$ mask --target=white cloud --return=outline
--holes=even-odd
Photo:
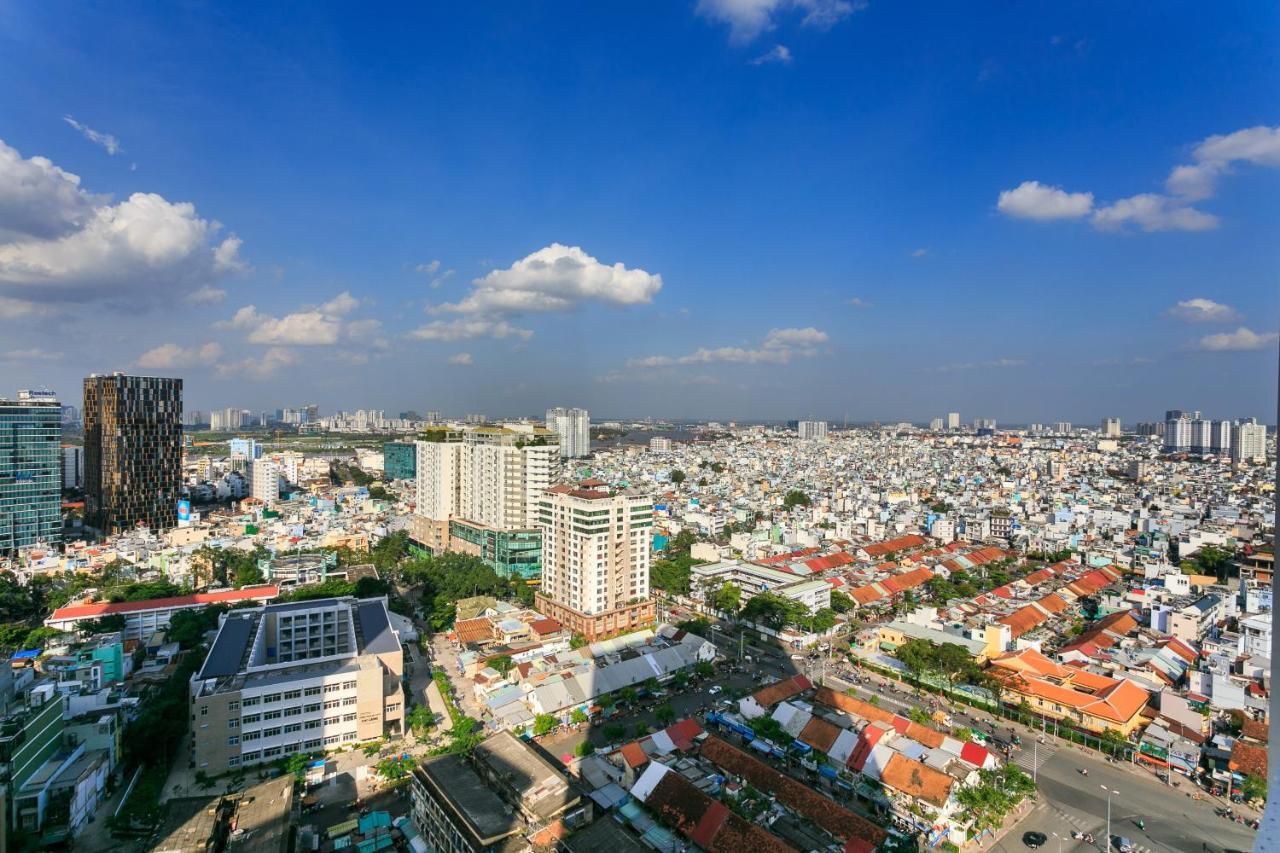
[[[40,348],[31,348],[27,349],[15,349],[0,353],[0,360],[21,362],[44,361],[48,362],[61,360],[65,354],[59,351],[47,351]]]
[[[996,369],[1020,367],[1027,365],[1026,360],[1007,358],[998,359],[975,362],[964,362],[944,364],[933,369],[939,372],[948,372],[978,369]]]
[[[593,302],[625,306],[649,303],[662,286],[661,276],[638,269],[628,269],[622,263],[603,264],[580,248],[554,243],[501,270],[494,270],[473,282],[474,289],[460,302],[438,306],[432,311],[492,315],[510,315],[535,312],[568,311],[584,303]]]
[[[432,259],[434,260],[416,265],[415,271],[427,275],[434,275],[441,266],[441,261]]]
[[[1214,196],[1217,181],[1222,175],[1229,174],[1234,163],[1241,162],[1270,167],[1280,166],[1280,127],[1255,126],[1224,135],[1213,135],[1200,142],[1192,152],[1196,163],[1176,167],[1166,181],[1166,189],[1172,194],[1191,200],[1202,200]]]
[[[1177,200],[1162,195],[1146,193],[1119,200],[1109,205],[1098,208],[1093,214],[1092,223],[1099,230],[1121,230],[1131,223],[1148,232],[1167,231],[1201,231],[1216,228],[1219,223],[1217,217],[1184,205]]]
[[[1181,301],[1167,310],[1166,314],[1171,317],[1189,322],[1219,322],[1223,323],[1234,322],[1241,319],[1239,314],[1230,306],[1204,298],[1194,298],[1187,300]]]
[[[872,307],[873,304],[859,297],[853,297],[845,301],[849,306],[860,309],[868,309]]]
[[[317,307],[307,308],[278,318],[259,312],[253,304],[238,309],[231,319],[214,324],[217,329],[243,331],[248,333],[246,339],[248,343],[276,346],[327,346],[336,344],[346,337],[368,338],[381,332],[381,322],[374,320],[344,322],[343,318],[360,304],[349,292],[344,291],[331,300]]]
[[[774,329],[769,332],[759,348],[729,347],[701,348],[689,354],[678,356],[656,355],[631,360],[626,363],[628,367],[641,369],[716,363],[773,364],[787,364],[794,356],[811,357],[817,354],[817,346],[828,341],[829,335],[812,327]]]
[[[272,378],[283,368],[293,366],[299,363],[301,359],[295,350],[282,347],[269,347],[258,357],[250,357],[240,361],[216,365],[216,375],[220,378],[230,379],[235,378],[245,378],[260,381]]]
[[[454,341],[487,337],[501,339],[512,337],[528,341],[533,335],[531,330],[519,328],[507,321],[488,318],[460,318],[452,321],[435,321],[419,327],[408,334],[410,338],[421,340],[444,341]]]
[[[113,156],[123,150],[116,137],[110,134],[100,132],[86,126],[79,122],[68,114],[62,119],[88,140],[104,148],[109,155]]]
[[[48,315],[53,312],[46,306],[25,300],[15,299],[0,296],[0,320],[9,320]]]
[[[792,61],[793,57],[790,50],[785,45],[777,44],[771,49],[751,60],[750,64],[757,66],[767,64],[788,64]]]
[[[775,19],[780,13],[794,9],[803,13],[802,24],[825,30],[852,13],[866,8],[866,0],[699,0],[696,10],[700,15],[729,25],[731,40],[740,43],[748,42],[763,32],[775,27]]]
[[[929,253],[929,249],[926,247],[921,247],[916,249],[911,252],[911,256],[914,258],[923,258]]]
[[[1253,351],[1273,347],[1280,339],[1280,332],[1258,333],[1244,327],[1239,327],[1233,332],[1225,332],[1204,336],[1194,343],[1193,348],[1204,351],[1222,352],[1231,351]]]
[[[246,268],[239,256],[241,241],[233,235],[218,239],[220,224],[200,217],[191,203],[173,203],[154,193],[134,193],[117,205],[81,189],[80,179],[38,156],[27,159],[0,141],[0,294],[31,301],[78,301],[149,294],[166,300],[210,284],[218,278]]]
[[[150,369],[170,369],[211,365],[223,356],[223,348],[217,343],[211,342],[199,347],[184,348],[177,344],[167,343],[156,347],[142,354],[137,361],[138,367]]]
[[[1093,206],[1093,194],[1088,192],[1067,192],[1060,188],[1041,184],[1037,181],[1025,181],[1014,189],[1002,191],[998,199],[997,208],[1003,213],[1011,217],[1045,221],[1080,218],[1088,215]]]
[[[444,283],[454,275],[455,271],[452,269],[446,269],[438,275],[432,278],[429,284],[430,289],[437,289]]]
[[[451,356],[447,360],[450,365],[471,365],[473,362],[473,358],[471,354],[466,352],[462,352]]]
[[[206,285],[191,292],[185,297],[187,302],[198,305],[208,305],[221,303],[227,297],[227,291],[210,285]]]

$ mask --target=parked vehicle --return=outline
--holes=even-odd
[[[708,694],[713,695],[717,695],[723,691],[723,687],[720,685],[714,685],[709,688]]]
[[[1037,849],[1047,842],[1047,837],[1045,833],[1036,831],[1029,831],[1024,834],[1022,839],[1024,844],[1029,848],[1033,849]]]

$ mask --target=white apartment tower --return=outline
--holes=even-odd
[[[827,436],[828,425],[826,421],[803,420],[805,421],[798,421],[798,433],[801,440],[824,440]]]
[[[559,436],[560,454],[562,458],[575,458],[588,456],[590,452],[590,424],[588,411],[584,409],[555,407],[547,409],[545,422],[547,430],[554,432]]]
[[[464,445],[459,442],[416,441],[416,514],[438,521],[446,521],[457,514],[460,503],[460,490],[461,482],[459,473]]]
[[[417,515],[439,521],[457,518],[494,528],[507,530],[536,527],[536,503],[543,490],[550,486],[559,461],[559,448],[554,434],[542,429],[498,426],[474,428],[463,433],[460,441],[416,442],[417,473],[416,478]]]
[[[944,421],[941,417],[937,418],[933,418],[930,424],[930,430],[937,433],[943,429]]]
[[[1255,418],[1248,418],[1237,421],[1233,426],[1231,432],[1231,444],[1230,449],[1232,461],[1265,462],[1267,457],[1267,433],[1266,426],[1258,423]]]
[[[563,485],[545,490],[537,503],[538,520],[543,536],[542,586],[535,603],[539,610],[591,640],[651,622],[653,614],[649,585],[653,508],[652,497],[601,490],[599,481],[589,481],[576,488]]]
[[[251,496],[268,504],[274,503],[279,500],[279,465],[270,459],[260,458],[250,462],[251,490]]]
[[[1108,417],[1102,419],[1100,431],[1102,436],[1108,438],[1116,438],[1121,436],[1122,430],[1120,418]]]
[[[946,415],[946,428],[949,430],[959,429],[961,421],[960,420],[960,414],[956,412],[951,412]]]

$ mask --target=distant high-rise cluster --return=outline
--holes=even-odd
[[[827,421],[807,420],[798,421],[797,431],[800,439],[805,440],[822,440],[827,437],[828,425]]]
[[[558,434],[559,438],[560,452],[562,458],[578,458],[590,455],[590,426],[589,415],[587,409],[554,407],[547,410],[545,421],[547,429]]]
[[[106,533],[126,531],[141,523],[156,531],[176,527],[181,477],[182,445],[182,379],[132,376],[116,373],[108,376],[92,375],[84,380],[84,410],[86,523]]]
[[[1170,453],[1188,453],[1202,455],[1230,455],[1233,461],[1247,461],[1266,460],[1266,427],[1251,417],[1234,421],[1206,419],[1199,411],[1169,410],[1165,413],[1163,449]]]
[[[957,412],[951,412],[946,415],[946,429],[951,430],[959,429],[961,424],[960,414]]]
[[[61,541],[61,488],[62,484],[61,423],[61,407],[54,393],[47,391],[20,391],[16,402],[0,398],[0,555],[7,555],[36,544],[53,544]]]
[[[1100,432],[1103,437],[1112,438],[1120,437],[1122,433],[1122,426],[1120,418],[1111,417],[1107,417],[1102,419],[1100,426]]]

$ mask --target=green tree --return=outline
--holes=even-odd
[[[82,634],[88,636],[99,634],[120,632],[124,630],[126,623],[125,615],[118,614],[110,614],[91,620],[80,622],[79,629]]]
[[[427,705],[419,704],[413,707],[406,716],[406,724],[415,735],[420,738],[426,736],[435,726],[435,716]]]
[[[1263,776],[1252,774],[1246,775],[1240,787],[1241,794],[1246,801],[1259,800],[1267,800],[1267,779]]]
[[[710,603],[716,610],[735,615],[741,603],[741,589],[731,582],[725,581],[710,595]]]
[[[572,635],[570,642],[570,648],[576,650],[588,645],[586,638],[582,635],[576,633]]]
[[[505,654],[489,659],[486,664],[502,675],[505,676],[516,666],[511,656]]]
[[[797,624],[812,632],[821,633],[828,631],[836,624],[835,612],[829,608],[821,608],[813,614],[797,620]]]
[[[412,760],[400,757],[391,757],[379,761],[376,766],[378,774],[385,779],[394,781],[406,777],[412,768]]]
[[[839,590],[833,590],[830,595],[831,608],[837,613],[843,614],[854,609],[856,605],[854,599]]]
[[[686,477],[685,473],[679,469],[672,469],[669,474],[669,478],[672,483],[678,486],[685,481]]]
[[[696,534],[690,529],[685,529],[678,532],[670,541],[667,546],[666,551],[672,555],[688,557],[691,549],[697,540]]]
[[[582,708],[578,707],[573,709],[570,719],[574,725],[581,725],[586,724],[589,720],[587,713]]]
[[[694,665],[694,671],[697,676],[701,678],[707,678],[714,675],[714,667],[712,663],[707,661],[700,661]]]
[[[910,707],[908,714],[909,718],[914,722],[924,725],[930,724],[931,719],[928,713],[919,707]]]
[[[547,734],[557,727],[558,721],[556,717],[550,714],[539,714],[535,717],[534,724],[534,732],[535,736],[541,736]]]
[[[573,754],[579,757],[587,757],[595,752],[595,747],[591,744],[589,740],[584,740],[574,747]]]
[[[606,741],[610,743],[615,743],[624,737],[627,732],[624,725],[613,723],[604,725],[602,733]]]
[[[770,592],[761,592],[753,597],[742,609],[742,617],[751,621],[764,623],[774,628],[780,628],[797,622],[807,616],[807,608],[798,601]]]
[[[673,707],[669,704],[663,704],[654,711],[655,717],[661,724],[668,725],[674,721],[676,717],[676,713]]]
[[[793,489],[787,492],[783,500],[783,506],[785,510],[790,510],[798,506],[810,507],[810,500],[806,493],[802,491]]]

